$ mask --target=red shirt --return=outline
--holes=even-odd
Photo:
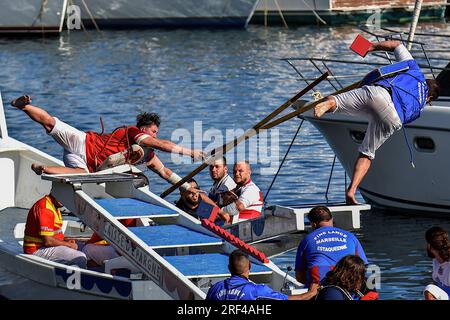
[[[62,231],[62,219],[60,211],[56,206],[54,198],[50,195],[46,195],[35,203],[30,209],[28,214],[25,228],[23,250],[24,248],[24,253],[32,254],[41,247],[44,246],[44,240],[43,236],[53,236],[60,240],[64,240],[64,235]]]
[[[101,134],[94,132],[86,132],[86,154],[87,166],[90,172],[95,172],[96,170],[108,156],[124,151],[133,144],[137,144],[139,145],[142,140],[149,136],[134,126],[126,126],[115,129],[111,134]]]

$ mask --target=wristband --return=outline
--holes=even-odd
[[[182,180],[175,172],[172,172],[172,173],[167,180],[169,182],[173,184],[173,185]],[[186,182],[180,186],[180,190],[184,191],[188,191],[191,187],[189,183]]]

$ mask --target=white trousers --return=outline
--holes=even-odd
[[[86,244],[83,248],[82,250],[88,259],[88,260],[92,260],[99,265],[103,265],[106,259],[107,260],[108,260],[119,257],[119,255],[115,249],[110,245],[88,244]]]
[[[401,121],[394,106],[391,96],[387,90],[379,86],[363,86],[363,87],[339,94],[335,96],[336,102],[336,108],[335,113],[342,113],[350,115],[356,115],[365,117],[368,121],[368,126],[365,135],[365,137],[358,150],[361,153],[367,155],[370,159],[374,159],[376,150],[397,130],[401,129],[402,125]]]
[[[64,148],[64,152],[63,159],[65,166],[72,168],[82,168],[88,171],[86,163],[86,133],[79,130],[54,117],[55,121],[55,126],[49,134],[54,138],[56,142]]]
[[[76,265],[81,268],[86,268],[87,259],[86,255],[82,252],[65,246],[56,246],[54,247],[42,247],[33,253],[35,255],[48,260],[68,265]]]

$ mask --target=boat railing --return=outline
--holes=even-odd
[[[292,57],[281,59],[288,63],[294,70],[300,78],[299,80],[307,84],[307,85],[316,79],[318,75],[328,71],[330,74],[323,83],[328,85],[322,87],[324,93],[328,93],[339,90],[350,84],[358,81],[364,78],[367,73],[376,68],[396,62],[393,53],[379,51],[370,53],[364,59],[357,56],[349,50],[349,53],[335,52],[327,53],[326,55],[306,57]],[[439,73],[446,72],[450,72],[450,58],[449,51],[441,47],[436,49],[428,49],[426,42],[416,41],[408,41],[412,44],[411,53],[427,78],[437,78]],[[408,40],[404,39],[403,33],[390,30],[374,30],[362,27],[361,31],[368,34],[375,41],[391,40],[396,39],[407,45]],[[325,196],[328,204],[328,193],[333,173],[336,160],[335,154]],[[322,93],[316,87],[312,96],[316,101],[322,97]],[[345,174],[344,179],[345,179],[344,186],[347,186],[347,177]],[[429,37],[434,36],[431,34],[425,34]]]
[[[351,51],[347,54],[339,52],[332,52],[322,56],[302,57],[291,57],[281,59],[288,63],[300,77],[300,80],[308,84],[315,79],[318,75],[327,71],[331,74],[327,79],[328,84],[332,89],[337,90],[341,89],[352,82],[362,79],[366,74],[375,68],[394,63],[395,59],[393,53],[378,51],[372,52],[364,59],[357,57]],[[402,36],[408,33],[385,28],[380,28],[376,29],[365,26],[360,26],[361,33],[366,33],[370,37],[377,41],[390,40],[396,40],[400,41],[404,44],[412,43],[413,47],[410,51],[414,57],[426,77],[435,79],[443,71],[450,72],[448,65],[450,59],[449,50],[440,48],[436,49],[428,49],[426,43],[417,40],[409,41]],[[429,37],[433,37],[433,33],[419,33]]]

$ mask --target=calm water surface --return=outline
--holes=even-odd
[[[5,102],[24,93],[32,94],[35,104],[45,107],[51,114],[82,130],[101,131],[99,117],[103,118],[107,131],[123,124],[134,124],[134,117],[142,110],[157,112],[162,118],[159,137],[188,145],[188,141],[172,135],[176,129],[185,129],[194,134],[194,121],[201,121],[203,130],[216,129],[225,135],[226,129],[248,129],[304,86],[293,70],[281,57],[322,56],[329,53],[348,54],[348,47],[358,31],[350,27],[334,28],[307,27],[287,29],[252,26],[246,30],[164,30],[74,33],[46,39],[0,39],[0,88]],[[450,221],[442,218],[420,218],[373,210],[362,215],[362,228],[356,232],[364,247],[370,262],[378,265],[382,272],[381,299],[420,299],[423,286],[431,280],[431,261],[426,257],[423,238],[425,230],[433,225],[441,225],[450,230]],[[304,123],[280,174],[268,198],[270,204],[323,202],[334,154],[320,134],[309,123]],[[59,158],[63,150],[38,126],[21,113],[5,105],[7,122],[11,136]],[[269,155],[283,157],[300,123],[297,118],[278,126],[279,147],[268,144]],[[344,172],[339,163],[335,169],[329,195],[330,201],[343,201]],[[265,194],[274,174],[265,174],[259,169],[268,167],[267,162],[253,166],[253,179]],[[171,168],[183,176],[195,168],[197,164],[174,164],[169,155],[159,152],[158,156]],[[294,265],[295,250],[277,257],[275,261],[283,268]],[[147,171],[151,181],[151,190],[159,195],[168,184]],[[204,171],[196,177],[202,188],[207,189],[210,184],[208,172]],[[449,34],[450,28],[441,24],[425,25],[425,29]],[[446,39],[437,39],[432,45],[443,47]],[[175,200],[178,196],[174,193],[168,199]],[[340,66],[337,71],[345,71],[346,66]],[[202,148],[211,142],[205,141]]]

